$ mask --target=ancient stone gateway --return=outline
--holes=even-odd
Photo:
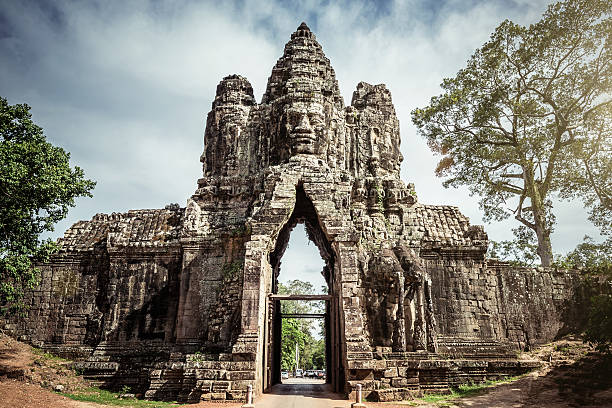
[[[403,399],[413,393],[444,389],[454,385],[523,372],[532,366],[515,360],[514,349],[550,340],[571,326],[564,313],[578,283],[575,275],[564,271],[520,269],[486,259],[487,236],[481,226],[472,226],[456,207],[423,205],[417,201],[413,185],[400,180],[400,130],[389,90],[383,85],[358,84],[349,107],[344,105],[332,67],[310,29],[303,23],[292,36],[274,67],[261,103],[256,103],[250,83],[242,76],[230,75],[220,82],[206,125],[203,176],[184,209],[175,204],[162,209],[96,215],[91,221],[75,223],[60,241],[62,251],[43,270],[42,285],[29,295],[29,316],[5,322],[4,327],[28,342],[78,358],[85,374],[112,388],[127,385],[153,399],[243,399],[248,384],[259,394],[280,380],[280,340],[279,297],[275,296],[280,265],[292,229],[302,221],[325,262],[324,275],[329,287],[326,315],[328,380],[338,392],[350,393],[355,382],[363,384],[366,397],[382,400]]]

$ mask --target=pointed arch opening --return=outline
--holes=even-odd
[[[284,382],[295,382],[306,373],[316,382],[330,384],[334,391],[339,390],[342,379],[340,366],[339,349],[338,300],[334,277],[336,255],[322,228],[315,206],[306,193],[302,184],[297,184],[296,189],[296,199],[294,208],[289,219],[279,232],[275,246],[268,256],[272,272],[271,292],[268,297],[266,337],[266,355],[264,359],[264,389],[269,391],[272,386]],[[317,347],[324,347],[324,361],[321,365],[321,354],[311,354],[309,362],[296,356],[293,365],[287,361],[288,353],[295,345],[288,342],[300,343],[290,337],[291,331],[287,329],[301,319],[318,319],[320,326],[303,324],[304,328],[314,326],[313,338],[318,335],[322,343],[318,343]],[[319,257],[312,250],[306,257],[283,263],[292,234],[299,233],[302,228],[295,228],[301,223],[308,239],[318,251]],[[309,275],[315,275],[316,264],[319,268],[321,285],[307,281],[305,286],[296,269],[309,271]],[[305,268],[295,262],[310,263]],[[281,372],[289,376],[294,378],[282,378]],[[299,356],[300,345],[296,354]],[[319,357],[316,361],[313,356]]]

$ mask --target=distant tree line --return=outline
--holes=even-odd
[[[282,322],[281,355],[281,369],[287,371],[293,371],[297,368],[308,370],[325,368],[325,333],[322,319],[310,319],[284,318]],[[281,313],[288,314],[307,314],[324,312],[324,301],[281,301]],[[315,294],[315,288],[311,283],[299,280],[291,280],[287,284],[279,283],[278,288],[278,294]],[[299,351],[298,367],[296,367],[296,344]]]

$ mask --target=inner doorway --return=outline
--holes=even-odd
[[[268,257],[272,270],[272,279],[266,312],[265,345],[263,364],[264,391],[270,391],[271,387],[291,379],[304,378],[305,373],[316,382],[328,384],[326,390],[340,392],[344,384],[344,376],[340,356],[338,299],[335,278],[335,254],[319,223],[318,217],[312,201],[307,197],[302,186],[298,185],[296,189],[296,202],[292,215],[279,233],[275,247]],[[302,323],[309,321],[320,322],[320,327],[314,324],[310,325],[315,331],[319,329],[318,335],[323,350],[324,358],[320,358],[313,364],[312,355],[309,361],[303,360],[304,347],[295,339],[285,339],[293,330],[310,326]],[[293,229],[307,236],[311,249],[317,249],[314,253],[298,259],[284,258]],[[319,263],[318,271],[322,284],[312,284],[305,291],[295,290],[303,281],[291,275],[291,270],[299,269],[305,264],[314,264]],[[303,308],[295,307],[296,304],[312,306]],[[296,276],[304,278],[306,273]],[[310,334],[316,338],[316,332]],[[293,285],[293,290],[286,290]],[[295,351],[296,343],[299,350]],[[281,267],[281,257],[284,263]]]
[[[305,296],[280,294],[272,297],[279,300],[281,305],[281,383],[286,384],[325,384],[327,379],[326,344],[326,331],[325,326],[327,315],[325,311],[329,295],[315,295]]]

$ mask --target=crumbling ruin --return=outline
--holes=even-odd
[[[293,227],[302,221],[325,261],[327,354],[328,380],[338,392],[350,393],[355,382],[363,384],[366,397],[382,400],[403,399],[412,393],[442,390],[454,385],[524,372],[534,365],[515,360],[515,349],[551,340],[569,326],[564,315],[579,279],[571,273],[549,269],[520,269],[486,259],[487,236],[481,226],[472,226],[456,207],[419,204],[414,186],[400,180],[400,129],[388,88],[359,82],[349,106],[344,105],[332,67],[310,29],[303,23],[292,35],[274,68],[260,104],[256,103],[250,83],[236,74],[221,80],[206,123],[203,174],[186,206],[104,215],[74,224],[59,241],[62,251],[42,267],[42,284],[28,296],[29,316],[5,322],[5,328],[33,344],[80,359],[79,367],[86,375],[110,387],[128,386],[152,399],[242,399],[248,384],[259,394],[280,380],[279,302],[275,295],[280,262]]]

